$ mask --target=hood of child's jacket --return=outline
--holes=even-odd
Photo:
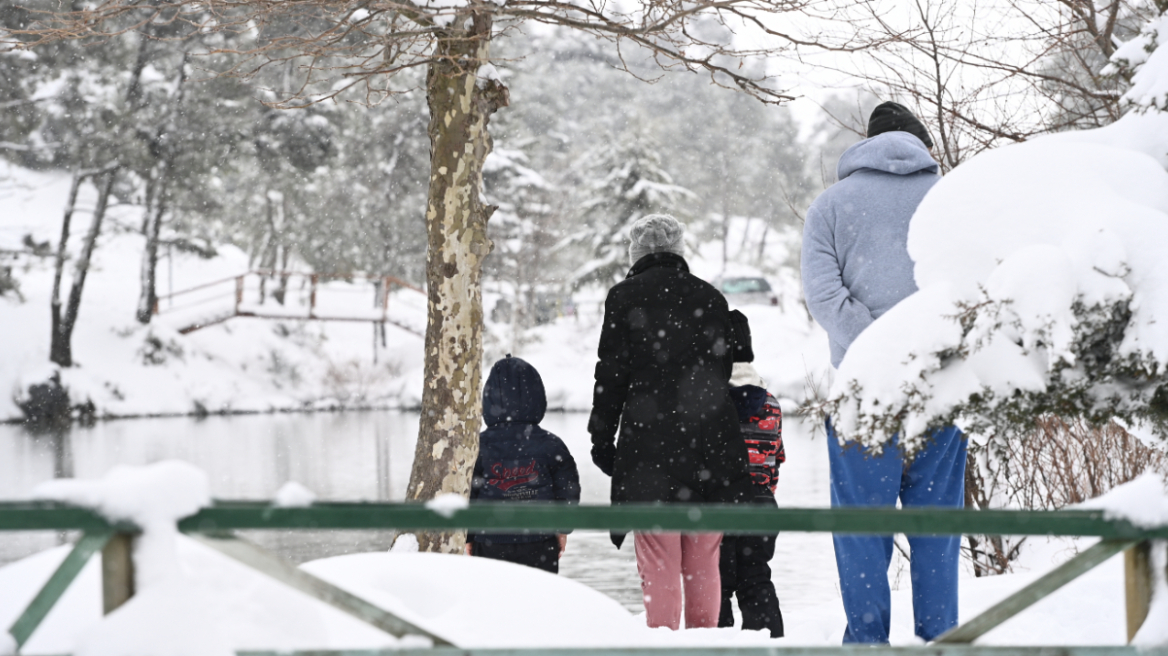
[[[729,392],[734,403],[740,423],[745,423],[753,416],[757,415],[767,400],[768,393],[766,389],[753,385],[745,385],[741,386],[732,386]]]
[[[923,142],[915,136],[907,132],[896,131],[883,133],[856,143],[847,149],[841,157],[837,169],[838,178],[842,180],[860,169],[871,169],[899,175],[906,175],[922,171],[939,172],[939,165],[932,157]]]
[[[489,426],[505,423],[539,423],[545,415],[547,404],[544,386],[537,370],[524,360],[514,357],[507,357],[495,363],[491,370],[483,390],[483,413],[485,423]]]

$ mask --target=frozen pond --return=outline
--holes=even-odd
[[[324,500],[401,500],[407,486],[418,422],[416,414],[397,412],[351,412],[107,421],[61,433],[35,433],[15,425],[0,425],[0,499],[19,499],[39,482],[56,477],[96,478],[117,464],[140,465],[171,458],[183,459],[208,471],[214,497],[225,499],[269,499],[285,481],[298,480]],[[838,598],[831,535],[790,533],[780,536],[772,569],[783,607],[806,607]],[[632,610],[642,610],[638,578],[630,539],[619,552],[604,533],[576,533],[570,538],[560,571],[612,596]],[[827,506],[829,502],[827,461],[822,433],[813,438],[809,426],[789,419],[784,427],[788,462],[782,469],[777,496],[781,506]],[[346,553],[388,549],[394,535],[388,531],[283,532],[255,531],[247,536],[297,562]],[[609,479],[590,462],[586,413],[552,413],[541,425],[562,437],[577,460],[581,474],[584,504],[607,504]],[[46,533],[0,533],[0,565],[57,544],[69,536]]]

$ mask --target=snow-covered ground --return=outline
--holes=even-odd
[[[232,246],[217,246],[218,255],[208,259],[177,250],[163,253],[158,266],[159,295],[223,281],[204,290],[159,303],[161,312],[148,327],[135,321],[143,238],[138,231],[141,208],[122,206],[110,208],[87,280],[73,340],[74,367],[60,371],[74,404],[92,401],[99,416],[136,416],[350,407],[417,407],[420,402],[422,367],[421,331],[425,324],[425,297],[411,290],[394,290],[389,301],[390,317],[414,331],[387,324],[387,346],[378,348],[376,364],[371,323],[237,318],[183,335],[177,330],[231,312],[235,292],[232,278],[249,270],[248,256]],[[807,375],[820,380],[826,367],[826,339],[802,309],[795,270],[782,267],[797,244],[798,232],[771,234],[766,255],[779,275],[770,278],[783,299],[782,307],[743,307],[754,323],[759,370],[779,395],[801,399]],[[17,420],[23,415],[16,402],[21,389],[46,379],[52,372],[48,357],[53,258],[23,255],[0,263],[12,267],[22,297],[9,293],[0,300],[0,419]],[[599,325],[598,302],[583,302],[581,313],[532,329],[515,355],[528,358],[544,375],[552,408],[588,410]],[[70,182],[68,174],[34,172],[0,163],[0,250],[24,250],[23,237],[55,246]],[[320,316],[361,316],[373,314],[373,286],[338,282],[321,285],[316,304]],[[243,307],[271,314],[307,314],[305,280],[293,280],[286,307],[268,301],[259,306],[258,279],[247,279]],[[68,247],[76,255],[88,226],[96,192],[91,185],[83,185]],[[713,242],[691,257],[695,272],[710,279],[721,272],[721,245]],[[755,239],[741,230],[760,230],[762,222],[736,220],[730,243],[756,249]],[[68,296],[72,266],[66,266],[62,297]],[[488,322],[487,332],[504,333],[506,328]],[[740,266],[730,271],[758,273]]]

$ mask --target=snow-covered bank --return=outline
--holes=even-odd
[[[273,321],[239,318],[181,336],[177,330],[192,321],[199,308],[185,314],[168,315],[166,302],[150,326],[139,325],[134,315],[143,238],[137,231],[141,209],[129,205],[110,209],[86,282],[72,347],[77,366],[60,370],[61,381],[74,405],[91,402],[98,417],[273,411],[347,407],[416,407],[421,387],[421,339],[413,333],[387,325],[387,343],[374,364],[372,330],[369,323],[345,322]],[[0,421],[22,418],[17,401],[29,384],[46,380],[55,368],[48,362],[52,258],[24,255],[6,261],[19,285],[19,293],[0,296],[0,340],[6,347],[0,355]],[[0,249],[22,250],[26,234],[35,243],[56,243],[70,179],[65,173],[39,173],[0,164]],[[177,249],[159,263],[160,291],[180,290],[247,272],[248,256],[234,247],[220,246],[211,259]],[[89,185],[83,186],[68,248],[75,254],[88,225],[95,192]],[[63,296],[68,294],[73,262],[67,262]],[[210,303],[204,305],[208,317],[223,309]]]
[[[422,339],[416,332],[425,325],[425,297],[411,290],[394,291],[389,299],[390,316],[416,331],[386,325],[386,345],[375,348],[373,330],[369,322],[285,320],[237,318],[182,335],[178,329],[231,310],[235,295],[231,278],[249,270],[248,255],[231,246],[217,246],[211,258],[178,249],[164,250],[158,267],[159,293],[184,290],[215,281],[226,281],[208,290],[159,304],[162,312],[146,327],[135,320],[143,239],[140,233],[141,207],[111,207],[86,282],[72,347],[77,366],[58,370],[48,362],[53,258],[7,254],[1,266],[11,266],[20,291],[0,296],[0,410],[0,422],[22,419],[19,403],[29,385],[46,381],[56,370],[74,405],[90,405],[97,417],[157,416],[212,413],[242,413],[351,408],[413,408],[419,405],[422,386]],[[770,276],[783,301],[781,307],[744,306],[753,321],[759,370],[781,397],[802,398],[805,378],[821,379],[826,365],[826,340],[802,310],[794,269],[783,268],[798,232],[771,234],[765,252],[778,274]],[[600,320],[597,301],[581,305],[581,312],[529,330],[513,353],[529,359],[543,373],[552,409],[588,411]],[[26,251],[25,240],[55,247],[70,181],[68,173],[39,173],[0,163],[0,251]],[[358,317],[372,311],[373,289],[336,281],[319,292],[316,305]],[[89,184],[83,185],[69,243],[70,253],[78,253],[96,193]],[[695,273],[711,279],[721,272],[721,243],[708,243],[691,258]],[[756,250],[761,236],[761,221],[732,221],[731,243]],[[488,311],[487,332],[497,336],[495,347],[488,341],[488,359],[513,350],[502,346],[510,326],[491,323]],[[266,312],[292,314],[292,308],[272,304],[269,290]],[[63,296],[67,295],[73,266],[66,264]],[[247,288],[245,303],[255,303],[259,289]],[[296,286],[288,294],[306,298],[308,290]],[[757,275],[753,269],[731,266],[728,271]],[[496,299],[487,291],[484,304],[490,309]]]

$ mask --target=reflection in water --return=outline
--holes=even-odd
[[[208,472],[213,496],[222,499],[269,499],[282,484],[293,479],[316,493],[321,500],[399,500],[404,498],[418,426],[417,414],[396,412],[252,415],[227,417],[139,419],[107,422],[37,433],[15,425],[0,425],[0,499],[23,498],[40,481],[62,477],[97,478],[117,464],[141,465],[172,458],[188,461]],[[610,595],[632,610],[643,610],[631,540],[619,551],[613,547],[606,532],[575,532],[570,538],[560,572]],[[834,573],[834,558],[828,534],[787,534],[779,538],[773,563],[775,582],[784,605],[820,603],[838,595],[832,587],[823,583],[827,572]],[[785,433],[788,462],[782,469],[778,497],[783,506],[823,506],[828,504],[827,469],[822,438],[812,441],[805,426],[788,420]],[[393,531],[249,531],[244,535],[296,562],[349,553],[389,549]],[[610,480],[591,463],[585,414],[551,413],[541,425],[563,438],[578,462],[584,504],[607,504]],[[0,533],[0,565],[55,545],[65,537],[47,533]]]
[[[383,431],[381,424],[375,424],[374,433],[377,461],[377,500],[387,501],[391,499],[391,485],[393,479],[390,472],[391,461],[390,454],[390,436]]]

